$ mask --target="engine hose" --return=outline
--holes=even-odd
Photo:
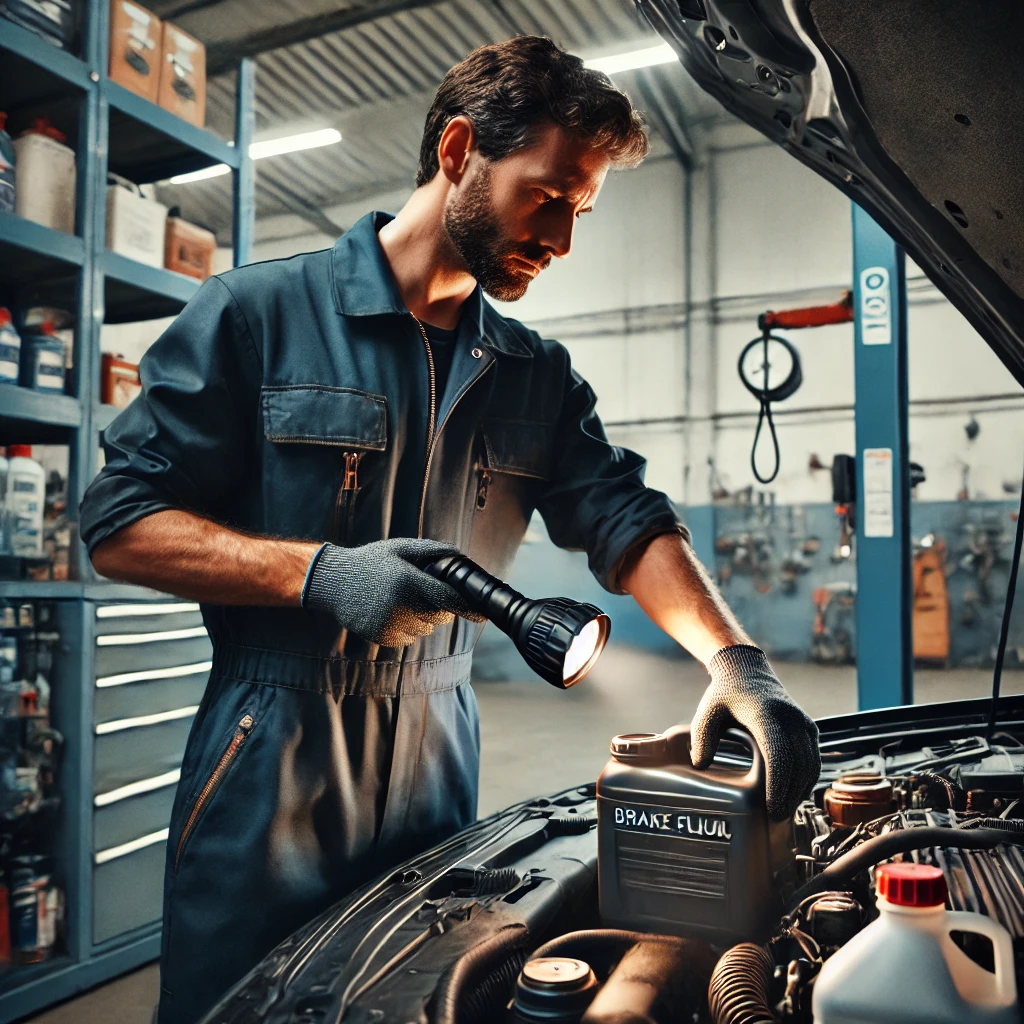
[[[480,870],[476,875],[473,886],[473,894],[481,896],[508,892],[516,888],[520,883],[521,879],[518,873],[511,867]]]
[[[564,934],[553,939],[533,952],[530,959],[557,956],[571,956],[585,961],[591,965],[599,975],[604,974],[625,951],[641,942],[650,942],[676,945],[683,940],[672,937],[618,929],[589,929]]]
[[[934,847],[946,847],[966,849],[985,849],[1004,843],[1024,843],[1024,833],[985,827],[979,828],[922,827],[905,829],[883,834],[868,840],[837,859],[798,889],[787,902],[788,912],[794,910],[809,896],[828,890],[839,890],[861,871],[898,854]]]
[[[435,990],[429,1014],[430,1024],[462,1024],[464,1018],[460,1012],[463,1002],[499,968],[515,954],[525,949],[528,943],[529,933],[524,925],[514,924],[503,928],[462,955],[442,976]]]
[[[766,947],[752,943],[741,943],[726,951],[719,960],[712,974],[708,989],[709,1012],[713,1024],[775,1024],[776,1018],[771,1006],[769,992],[775,966],[774,960]]]
[[[526,949],[520,949],[512,952],[511,956],[502,962],[488,974],[465,995],[457,1018],[465,1024],[487,1024],[500,1018],[503,1009],[509,1000],[509,994],[515,991],[516,980],[527,958]]]

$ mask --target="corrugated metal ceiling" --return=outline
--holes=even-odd
[[[447,70],[476,46],[522,33],[546,34],[574,53],[593,53],[659,42],[628,0],[385,0],[340,5],[336,0],[275,0],[274,4],[241,0],[161,0],[150,3],[156,12],[203,39],[218,61],[234,47],[244,49],[250,41],[322,23],[317,19],[385,14],[325,35],[259,54],[257,58],[256,133],[285,135],[311,127],[336,126],[343,132],[343,142],[332,147],[267,159],[257,163],[257,217],[262,218],[288,213],[302,215],[326,229],[323,213],[357,198],[411,184],[417,162],[423,119],[434,90]],[[617,81],[647,113],[657,136],[666,112],[675,117],[706,117],[711,102],[676,63],[618,76]],[[230,237],[230,177],[160,189],[163,201],[181,205],[185,216],[213,228],[223,242]],[[208,86],[207,126],[230,139],[234,116],[234,75],[212,77]]]

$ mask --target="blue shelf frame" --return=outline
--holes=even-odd
[[[10,214],[0,214],[0,284],[23,298],[52,297],[78,311],[71,395],[48,395],[12,385],[0,385],[0,442],[63,443],[70,445],[69,504],[76,508],[96,471],[99,436],[119,411],[99,402],[100,337],[102,324],[178,313],[200,286],[195,279],[133,261],[105,249],[107,167],[142,183],[222,162],[231,168],[234,186],[233,246],[236,266],[249,261],[253,236],[254,184],[248,148],[253,132],[254,63],[242,60],[238,70],[234,145],[178,118],[107,79],[109,0],[86,0],[82,55],[67,53],[17,25],[0,19],[0,56],[23,70],[22,109],[35,111],[51,102],[61,108],[77,150],[77,219],[75,235],[60,233]],[[160,601],[157,592],[96,578],[81,546],[78,559],[83,578],[76,581],[0,581],[0,597],[57,601],[65,652],[54,675],[55,712],[66,739],[60,776],[64,806],[58,855],[68,900],[67,952],[49,962],[7,972],[0,980],[0,1022],[22,1018],[157,958],[159,951],[159,922],[100,944],[93,942],[93,808],[92,795],[94,656],[94,601]]]

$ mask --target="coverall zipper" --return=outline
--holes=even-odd
[[[205,807],[213,797],[227,774],[240,749],[250,734],[255,724],[253,717],[249,714],[245,714],[238,723],[231,741],[225,750],[209,778],[203,787],[190,812],[178,841],[175,856],[175,872],[177,872],[186,844],[197,824]]]
[[[337,494],[334,513],[333,534],[337,543],[346,546],[351,542],[354,525],[356,500],[360,487],[358,477],[359,465],[366,452],[347,451],[342,453],[345,465],[342,485]]]
[[[424,474],[420,504],[417,536],[422,537],[426,499],[432,456],[437,435],[444,426],[443,422],[435,431],[436,419],[436,373],[432,350],[424,325],[413,315],[414,320],[420,332],[425,347],[428,364],[429,396],[430,403],[429,424]],[[448,413],[449,417],[468,390],[468,385],[457,396]],[[481,372],[486,372],[493,363],[488,363]]]

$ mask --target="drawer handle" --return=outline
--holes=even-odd
[[[194,716],[199,709],[199,705],[194,705],[148,715],[109,721],[97,724],[95,728],[96,735],[105,735],[129,729],[155,725]]]
[[[96,678],[96,688],[105,688],[138,682],[161,679],[176,678],[208,672],[212,669],[212,660],[192,664],[172,667],[134,671]]]
[[[97,866],[132,853],[168,839],[169,833],[169,828],[165,828],[159,831],[149,834],[119,845],[95,852],[94,861]]]
[[[124,617],[132,617],[195,612],[200,611],[200,604],[190,602],[188,603],[141,604],[125,604],[101,606],[96,609],[96,619],[102,619]]]
[[[167,641],[208,636],[205,626],[198,626],[184,629],[132,634],[115,634],[103,635],[96,638],[96,644],[101,647],[110,646],[119,646],[143,644],[152,642]]]
[[[106,792],[95,795],[94,800],[94,806],[98,808],[107,806],[128,798],[157,790],[177,783],[180,779],[180,768],[178,768],[160,775],[136,781]]]

